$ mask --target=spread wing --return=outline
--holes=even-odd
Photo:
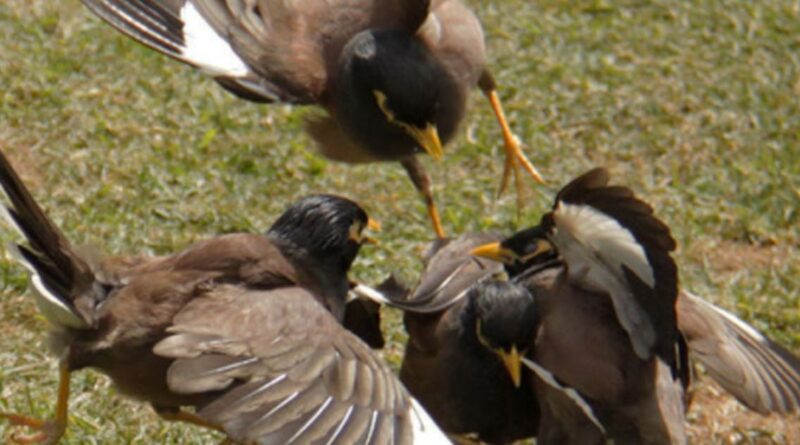
[[[547,229],[551,240],[564,259],[570,279],[579,286],[594,291],[607,292],[611,296],[618,319],[628,334],[635,350],[640,357],[648,359],[654,351],[674,365],[674,343],[677,337],[674,305],[677,297],[677,269],[670,253],[677,246],[667,226],[654,216],[652,207],[636,197],[629,188],[618,186],[608,186],[608,172],[604,169],[595,169],[581,176],[569,184],[558,194],[553,210],[543,217],[542,223]]]
[[[438,241],[426,265],[419,282],[412,292],[383,292],[360,285],[354,291],[360,296],[413,313],[433,313],[447,309],[464,297],[472,286],[481,281],[504,273],[503,264],[470,255],[472,249],[486,243],[499,240],[499,236],[487,233],[463,234],[455,239],[449,240],[442,244]]]
[[[446,440],[387,367],[357,338],[342,328],[311,294],[300,288],[290,287],[267,291],[254,291],[232,286],[221,286],[205,296],[193,300],[176,316],[166,338],[155,346],[157,355],[175,359],[168,372],[168,386],[175,392],[188,394],[209,393],[209,402],[197,408],[197,413],[212,424],[217,425],[237,442],[262,444],[355,443],[405,444],[420,440]]]
[[[692,357],[702,363],[711,377],[746,406],[763,414],[775,412],[784,413],[800,411],[800,360],[784,348],[768,339],[755,329],[731,313],[685,291],[678,298],[678,319],[680,329],[687,341]]]
[[[94,13],[128,36],[156,50],[202,70],[213,76],[224,88],[245,99],[260,102],[284,102],[306,104],[319,102],[328,84],[328,75],[335,66],[342,47],[356,33],[371,27],[405,27],[416,30],[428,15],[429,0],[131,0],[82,0]]]

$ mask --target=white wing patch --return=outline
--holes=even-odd
[[[379,291],[363,284],[358,284],[348,292],[347,303],[360,298],[364,298],[379,304],[392,305],[392,301],[386,297]]]
[[[643,248],[636,240],[630,231],[622,226],[614,219],[589,206],[575,205],[559,202],[553,214],[555,227],[550,236],[551,241],[559,251],[568,267],[570,280],[588,290],[608,293],[611,297],[617,317],[628,334],[638,356],[645,359],[650,357],[650,348],[656,343],[656,333],[649,318],[632,294],[623,271],[623,266],[628,268],[650,287],[654,287],[655,281],[654,272],[647,258]]]
[[[592,257],[598,257],[605,263],[615,269],[615,273],[622,277],[622,265],[628,266],[642,281],[651,287],[655,285],[654,273],[648,261],[643,247],[637,242],[632,233],[613,218],[589,206],[568,204],[560,201],[553,214],[556,225],[558,236],[567,236],[590,252],[585,252]],[[560,252],[564,253],[562,244],[557,244]]]
[[[417,444],[433,445],[446,444],[448,445],[452,443],[433,420],[424,408],[412,397],[410,406],[413,437],[412,443]]]
[[[552,387],[564,392],[581,410],[592,423],[604,434],[607,432],[601,423],[596,417],[591,407],[580,394],[580,393],[573,388],[567,387],[558,383],[553,374],[535,362],[523,357],[522,362],[530,369],[544,382]]]
[[[187,1],[180,12],[180,17],[184,24],[183,30],[185,46],[182,50],[182,55],[187,61],[196,65],[207,74],[214,76],[220,76],[241,77],[249,74],[250,70],[244,62],[234,51],[228,41],[218,34],[198,11],[191,1]]]

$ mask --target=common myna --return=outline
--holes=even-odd
[[[538,428],[539,411],[530,376],[519,372],[519,355],[505,355],[502,345],[489,345],[482,333],[486,326],[495,326],[495,320],[502,320],[502,326],[509,328],[502,333],[517,343],[527,342],[536,326],[536,309],[528,303],[532,298],[525,288],[502,281],[503,269],[500,263],[470,256],[469,252],[480,244],[499,239],[495,234],[465,234],[453,240],[438,241],[413,292],[374,293],[361,285],[355,292],[404,310],[404,323],[409,335],[400,375],[401,379],[441,427],[458,442],[507,443],[534,436]],[[517,371],[512,382],[505,369]]]
[[[593,170],[565,187],[558,196],[553,211],[543,216],[541,225],[522,231],[503,241],[478,247],[472,253],[501,261],[515,281],[526,286],[534,296],[540,319],[535,334],[515,349],[529,351],[528,361],[552,372],[559,381],[585,395],[611,437],[621,443],[685,443],[683,391],[690,375],[683,352],[685,339],[692,356],[707,367],[712,377],[749,407],[761,412],[789,412],[800,408],[800,361],[734,316],[685,292],[677,293],[675,266],[667,253],[675,246],[667,227],[652,215],[652,209],[634,196],[628,188],[608,186],[608,174],[603,170]],[[570,404],[559,400],[562,396],[539,384],[536,391],[542,408],[538,441],[545,443],[602,443],[603,435]],[[673,354],[664,342],[664,335],[677,327],[678,335],[672,337]],[[677,302],[659,307],[658,296]],[[495,334],[485,331],[490,343],[496,343]],[[615,301],[614,293],[625,298],[620,304]],[[634,297],[647,295],[650,300]]]
[[[347,199],[329,195],[307,196],[290,207],[265,234],[230,234],[199,242],[175,254],[160,257],[140,256],[99,259],[80,256],[35,202],[4,156],[0,155],[0,181],[10,201],[6,214],[28,243],[10,247],[15,257],[30,270],[32,287],[42,313],[52,324],[53,344],[61,361],[57,408],[54,419],[45,421],[5,413],[1,416],[16,424],[39,430],[37,435],[19,440],[55,443],[65,433],[70,373],[81,368],[92,367],[108,375],[123,394],[149,402],[164,418],[191,422],[223,431],[234,441],[247,444],[334,443],[446,443],[446,439],[382,361],[369,348],[339,324],[349,286],[347,272],[366,236],[363,229],[374,225],[362,208]],[[195,408],[194,414],[183,410],[185,406]]]
[[[430,190],[429,179],[415,155],[425,151],[436,158],[442,157],[442,144],[450,140],[463,117],[468,93],[476,84],[487,95],[502,129],[507,153],[501,192],[513,170],[519,184],[518,169],[520,165],[541,182],[541,178],[522,152],[505,119],[491,74],[487,71],[482,29],[475,15],[459,0],[298,0],[290,2],[275,0],[82,0],[94,13],[128,36],[160,52],[205,71],[230,92],[249,101],[320,105],[327,114],[309,119],[306,126],[326,158],[351,163],[399,160],[423,196],[438,237],[445,236]]]

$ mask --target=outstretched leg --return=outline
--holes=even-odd
[[[56,444],[64,434],[66,429],[68,413],[68,402],[70,390],[70,369],[65,357],[59,364],[59,380],[58,395],[55,415],[52,420],[43,420],[15,414],[4,413],[0,413],[0,417],[9,420],[12,425],[24,426],[39,431],[31,435],[12,435],[11,441],[21,444],[31,444],[36,443],[49,445]]]
[[[495,80],[488,71],[484,71],[479,81],[479,86],[490,102],[496,118],[501,127],[506,155],[502,180],[498,195],[503,193],[507,187],[510,176],[513,172],[517,189],[520,194],[521,192],[522,183],[517,170],[520,165],[539,183],[544,183],[544,179],[522,151],[518,139],[511,131],[505,116],[499,97],[497,93]]]
[[[415,156],[401,162],[413,184],[421,194],[425,202],[429,216],[432,222],[433,227],[437,237],[441,239],[445,237],[445,233],[441,223],[441,220],[432,195],[430,180],[422,165]]]

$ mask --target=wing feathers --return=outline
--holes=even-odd
[[[677,268],[671,256],[676,244],[667,226],[654,215],[652,207],[636,197],[630,189],[620,186],[609,186],[609,173],[601,168],[586,173],[565,186],[558,194],[552,211],[542,218],[542,226],[547,230],[551,241],[562,256],[571,281],[588,290],[608,293],[612,299],[617,317],[629,336],[637,355],[645,359],[656,353],[673,367],[678,366],[674,345],[678,338],[676,323],[675,305],[678,283]]]
[[[731,313],[687,292],[682,292],[678,304],[678,313],[681,330],[685,335],[693,357],[703,365],[711,377],[746,406],[763,414],[775,412],[787,413],[800,411],[800,359],[781,346],[771,341],[755,329]]]
[[[365,443],[369,439],[374,443],[408,443],[415,433],[409,395],[388,368],[374,356],[371,350],[343,328],[310,294],[297,288],[283,288],[270,291],[250,291],[232,286],[221,286],[205,296],[193,300],[183,311],[195,316],[176,315],[176,324],[167,330],[172,334],[154,349],[159,354],[176,359],[170,368],[168,382],[173,391],[209,392],[210,400],[199,407],[198,414],[213,424],[219,425],[235,440],[247,443]],[[213,308],[216,323],[205,320]],[[429,425],[427,434],[433,434]]]
[[[555,376],[549,371],[530,359],[523,357],[522,362],[531,370],[546,384],[562,392],[576,404],[576,405],[586,416],[601,432],[605,434],[605,429],[602,424],[597,418],[588,402],[582,397],[578,391],[573,388],[566,386],[559,382]]]

